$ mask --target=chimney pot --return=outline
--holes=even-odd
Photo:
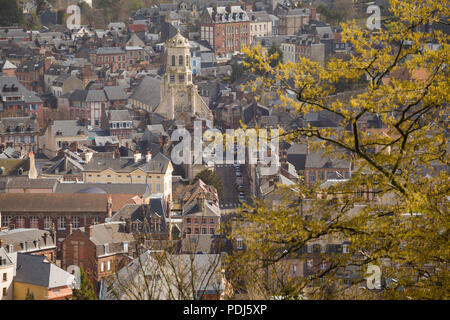
[[[136,152],[134,156],[134,162],[136,163],[140,161],[141,160],[141,156],[142,156],[140,152],[137,150],[136,151]]]
[[[85,229],[87,231],[85,232],[88,238],[91,238],[93,233],[92,228],[93,228],[91,224],[87,225]]]

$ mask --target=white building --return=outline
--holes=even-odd
[[[13,283],[14,273],[15,269],[14,264],[8,256],[6,252],[2,247],[1,239],[0,242],[0,300],[13,300]]]

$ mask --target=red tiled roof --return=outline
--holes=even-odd
[[[145,25],[141,24],[132,24],[134,25],[129,25],[129,29],[131,32],[135,32],[146,31],[147,27]]]

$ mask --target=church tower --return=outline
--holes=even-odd
[[[191,63],[190,58],[190,46],[189,41],[178,32],[177,34],[166,42],[167,50],[166,72],[161,83],[161,104],[156,108],[155,112],[165,116],[169,119],[175,119],[182,115],[191,116],[197,115],[203,118],[207,118],[212,120],[212,114],[208,107],[201,97],[199,96],[197,86],[193,84]]]

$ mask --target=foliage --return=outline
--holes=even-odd
[[[223,190],[223,184],[219,177],[218,177],[214,171],[208,169],[204,169],[196,175],[192,183],[194,183],[199,179],[201,179],[205,184],[210,185],[215,187],[219,195],[221,195]]]
[[[270,66],[272,67],[276,67],[279,63],[283,61],[283,53],[280,47],[278,46],[274,43],[272,43],[272,44],[268,51],[268,55],[273,57],[272,61],[270,62]]]
[[[27,28],[33,30],[37,30],[41,29],[41,25],[40,20],[36,13],[34,12],[33,12],[26,22],[26,24],[25,22]]]
[[[80,288],[78,289],[73,289],[72,301],[73,300],[97,300],[97,297],[94,290],[91,282],[87,276],[83,268],[80,268]]]
[[[286,63],[271,67],[273,58],[260,47],[245,49],[250,61],[249,68],[252,73],[259,73],[264,75],[247,85],[251,92],[267,98],[278,96],[282,102],[281,106],[303,115],[309,112],[327,112],[339,120],[339,128],[301,127],[282,135],[287,142],[302,141],[312,150],[322,150],[329,158],[345,160],[351,164],[351,177],[330,186],[300,182],[295,189],[279,187],[281,198],[279,202],[258,201],[254,209],[237,217],[231,237],[244,238],[247,249],[234,255],[229,262],[239,284],[249,291],[249,285],[258,287],[259,296],[267,297],[288,292],[290,296],[305,296],[324,299],[356,297],[373,298],[450,299],[449,185],[447,144],[445,119],[448,115],[449,83],[449,36],[434,28],[427,32],[425,27],[447,21],[450,11],[446,4],[430,0],[410,1],[392,0],[390,4],[391,17],[389,31],[383,29],[372,32],[358,27],[355,22],[343,24],[342,39],[351,43],[354,49],[350,59],[331,58],[324,66],[303,57],[298,63]],[[395,285],[383,286],[381,291],[360,291],[360,286],[367,284],[363,277],[369,264],[380,266],[384,279],[395,279]],[[320,249],[314,254],[315,260],[308,261],[307,245],[334,244],[348,242],[349,252],[322,253]],[[365,86],[342,96],[335,95],[339,81],[358,81],[362,78],[368,79]],[[292,275],[286,265],[296,260],[308,263],[311,270],[308,277]],[[376,119],[383,124],[381,128],[368,130],[364,124],[367,119]],[[428,43],[440,44],[437,49],[428,47]],[[344,278],[349,274],[358,275],[353,278]],[[272,275],[263,278],[260,273]]]
[[[17,25],[21,23],[23,18],[23,14],[21,9],[17,2],[18,1],[4,0],[0,0],[0,25],[3,26],[8,26]]]
[[[34,293],[29,290],[29,288],[27,288],[27,292],[26,295],[25,300],[35,300],[35,298]]]
[[[243,64],[235,60],[232,64],[231,67],[232,65],[231,81],[233,82],[239,80],[242,76],[244,72],[244,68]]]

